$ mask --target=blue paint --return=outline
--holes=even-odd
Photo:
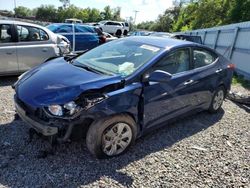
[[[73,24],[73,25],[75,28],[75,51],[78,51],[89,50],[99,45],[99,40],[98,35],[95,31],[93,27],[85,25],[76,24]],[[72,49],[73,47],[73,32],[72,24],[62,23],[57,23],[59,24],[52,24],[47,26],[47,28],[51,30],[52,32],[63,35],[64,36],[70,41]]]
[[[138,134],[142,134],[145,130],[149,130],[162,124],[171,119],[177,118],[182,115],[194,110],[205,110],[209,108],[215,90],[221,85],[228,91],[230,88],[233,70],[226,68],[230,62],[218,54],[213,50],[198,44],[179,40],[154,37],[128,37],[115,42],[125,41],[124,40],[137,42],[145,45],[149,45],[161,48],[158,54],[130,75],[124,78],[118,75],[108,75],[95,72],[77,67],[61,58],[55,59],[36,67],[25,74],[17,83],[15,87],[17,97],[26,104],[34,108],[42,108],[52,104],[58,104],[62,105],[68,102],[73,101],[86,94],[98,94],[108,96],[102,102],[98,103],[89,109],[82,112],[82,117],[91,117],[95,119],[101,118],[120,113],[128,113],[133,116],[140,129]],[[163,57],[167,56],[172,52],[180,48],[188,48],[191,55],[192,49],[197,47],[208,50],[217,57],[216,61],[209,65],[195,69],[193,69],[194,63],[190,57],[189,70],[171,75],[166,75],[169,81],[163,82],[150,81],[149,70]],[[156,73],[153,78],[160,80],[164,79],[164,75],[161,74],[159,79]],[[216,73],[217,69],[222,69],[221,73]],[[185,84],[192,80],[191,84]]]

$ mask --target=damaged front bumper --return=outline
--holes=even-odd
[[[17,113],[23,121],[27,123],[30,127],[34,129],[38,132],[45,136],[52,136],[57,134],[58,132],[58,127],[50,126],[52,125],[47,125],[47,123],[40,120],[38,120],[34,118],[32,118],[27,115],[26,114],[25,110],[17,103],[15,103],[16,111]]]
[[[60,143],[68,141],[71,135],[73,128],[77,122],[79,121],[75,122],[71,120],[70,122],[68,121],[63,120],[59,121],[45,121],[34,115],[31,115],[23,104],[18,100],[16,96],[15,97],[15,103],[16,111],[19,116],[28,126],[36,131],[36,132],[41,134],[46,137],[55,137],[58,142]]]

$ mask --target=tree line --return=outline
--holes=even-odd
[[[109,6],[103,7],[105,8],[101,11],[95,8],[80,8],[73,5],[66,6],[62,6],[57,8],[55,6],[51,5],[41,5],[40,7],[32,9],[30,9],[26,7],[20,6],[14,9],[14,13],[16,17],[26,18],[29,17],[33,17],[40,21],[53,22],[64,22],[65,19],[70,18],[76,18],[81,20],[84,22],[98,22],[102,20],[113,20],[122,21],[122,19],[120,15],[121,9],[120,7],[112,8]]]
[[[159,31],[172,32],[199,29],[213,27],[227,24],[236,23],[246,21],[250,21],[250,0],[175,0],[173,7],[168,9],[161,15],[159,15],[157,21],[143,22],[137,25],[137,29],[142,29],[155,31]]]
[[[246,21],[250,21],[250,0],[174,0],[173,6],[165,10],[163,14],[159,15],[157,20],[144,22],[137,24],[137,29],[171,32],[199,29],[234,23]],[[121,21],[123,20],[120,15],[121,11],[121,7],[111,8],[110,6],[106,6],[102,11],[95,8],[80,8],[73,5],[70,5],[69,0],[60,0],[63,4],[63,6],[57,8],[52,5],[42,5],[38,8],[30,9],[26,7],[20,6],[14,9],[15,16],[20,17],[32,17],[40,21],[53,22],[64,22],[65,19],[70,18],[76,18],[81,20],[84,22],[98,22],[102,20],[114,20]],[[128,21],[132,24],[133,20],[131,16]]]

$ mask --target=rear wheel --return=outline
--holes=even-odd
[[[122,35],[122,31],[121,30],[117,30],[116,33],[117,36],[121,36]]]
[[[128,33],[127,29],[126,31],[125,29],[123,35],[125,35],[125,37]]]
[[[136,125],[134,121],[130,116],[126,115],[116,115],[118,116],[113,116],[93,123],[90,127],[87,134],[86,143],[88,148],[90,152],[96,156],[98,158],[104,158],[116,156],[121,154],[124,153],[135,140],[137,132]]]
[[[214,94],[212,101],[209,108],[209,112],[214,113],[218,111],[219,111],[219,110],[221,107],[223,103],[223,101],[225,97],[225,91],[223,87],[219,87]]]

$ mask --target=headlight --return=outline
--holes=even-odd
[[[52,115],[57,116],[71,116],[73,115],[81,109],[81,107],[77,105],[74,101],[72,101],[70,102],[63,105],[64,106],[58,105],[52,105],[48,106],[48,110]]]
[[[105,99],[107,98],[107,96],[102,94],[92,94],[90,95],[84,96],[85,103],[81,105],[83,106],[82,107],[77,105],[74,101],[69,102],[63,105],[51,105],[44,109],[46,111],[55,116],[62,117],[70,117],[77,113],[83,109],[87,110],[97,104],[101,102]]]
[[[63,110],[61,106],[59,105],[50,105],[48,108],[49,112],[53,115],[58,116],[62,116],[63,114]]]

